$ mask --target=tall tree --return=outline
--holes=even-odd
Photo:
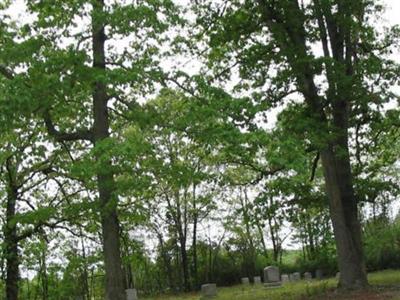
[[[89,185],[93,187],[91,180],[96,182],[96,191],[98,195],[98,204],[102,227],[103,250],[106,274],[106,298],[114,300],[125,299],[124,273],[122,272],[119,233],[119,224],[117,211],[118,199],[115,182],[115,172],[112,162],[112,151],[103,151],[112,146],[112,121],[126,114],[136,103],[136,98],[153,91],[154,82],[160,79],[162,72],[158,65],[162,45],[168,41],[168,36],[164,34],[172,23],[176,24],[179,20],[176,16],[177,9],[172,1],[156,1],[125,4],[124,1],[107,3],[101,0],[90,1],[59,1],[55,3],[49,3],[45,1],[28,1],[26,14],[31,14],[33,21],[15,29],[12,35],[18,38],[3,39],[1,57],[1,74],[19,88],[17,94],[10,98],[20,103],[27,100],[25,110],[21,104],[18,108],[21,113],[33,113],[44,120],[48,133],[59,143],[67,144],[76,156],[83,155],[90,163],[85,167]],[[127,41],[123,49],[113,46],[113,42],[123,40]]]
[[[299,106],[301,112],[293,121],[293,125],[305,131],[312,148],[319,153],[324,173],[326,191],[328,196],[338,255],[338,263],[341,274],[339,286],[343,288],[358,288],[367,286],[367,281],[362,248],[360,223],[358,217],[358,200],[355,194],[349,148],[349,138],[354,119],[373,103],[380,105],[392,99],[387,89],[395,74],[396,64],[388,58],[388,54],[397,37],[397,31],[385,32],[382,39],[378,39],[378,29],[373,25],[374,13],[382,8],[370,1],[314,0],[306,3],[295,0],[272,1],[266,0],[259,1],[197,2],[197,9],[204,12],[198,19],[200,38],[208,34],[210,50],[206,53],[216,73],[229,77],[229,70],[236,70],[231,66],[237,66],[242,81],[235,87],[240,90],[252,88],[252,99],[260,104],[260,109],[281,105],[290,100],[303,101],[303,105]]]

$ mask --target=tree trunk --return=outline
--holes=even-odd
[[[165,249],[163,237],[162,233],[158,232],[156,228],[156,231],[159,242],[161,254],[161,256],[163,260],[164,265],[166,274],[167,274],[168,280],[168,285],[171,290],[175,290],[175,286],[173,278],[173,274],[171,266],[171,258],[170,258],[167,250]]]
[[[4,232],[4,245],[5,243],[4,253],[6,257],[6,300],[18,300],[18,294],[19,290],[18,286],[19,280],[19,260],[18,247],[17,226],[13,220],[15,216],[16,210],[17,192],[11,185],[8,189],[7,201],[6,216],[6,222]]]
[[[264,232],[262,227],[261,226],[259,222],[259,220],[257,220],[257,224],[256,224],[258,232],[259,232],[260,239],[264,254],[265,258],[269,258],[268,251],[265,240],[264,236]]]
[[[106,282],[106,300],[125,300],[124,274],[122,268],[122,264],[120,252],[119,223],[117,213],[117,205],[118,201],[117,197],[114,193],[115,183],[110,158],[102,158],[102,153],[95,151],[96,161],[103,161],[102,166],[98,167],[97,178],[100,206],[101,204],[101,219]],[[94,115],[93,138],[95,145],[102,142],[110,136],[109,129],[109,121],[107,104],[108,100],[105,83],[100,80],[95,82],[93,93],[93,111]],[[104,17],[102,14],[104,10],[104,0],[97,0],[93,6],[92,24],[93,68],[100,73],[104,73],[106,68],[105,63],[105,44],[106,38],[104,28]]]
[[[188,261],[188,257],[186,249],[186,242],[184,239],[180,239],[180,247],[182,263],[183,279],[183,280],[185,291],[190,291],[190,285]]]
[[[241,196],[241,202],[243,214],[243,220],[245,224],[245,228],[246,232],[248,246],[247,247],[246,256],[244,259],[246,267],[246,274],[249,278],[253,275],[255,274],[255,269],[256,269],[255,265],[256,255],[253,238],[251,231],[250,220],[249,210],[248,208],[249,204],[246,187],[245,189],[244,187],[244,198],[243,200]]]
[[[48,291],[48,282],[47,265],[47,242],[44,243],[46,243],[46,247],[43,248],[41,252],[40,258],[40,262],[39,277],[40,277],[42,300],[48,300],[49,296]]]
[[[321,153],[321,157],[323,166],[326,188],[330,202],[330,212],[333,225],[338,257],[338,264],[340,272],[339,287],[347,289],[357,288],[361,288],[367,285],[367,280],[362,248],[361,233],[361,227],[358,218],[358,209],[353,189],[350,168],[350,163],[347,158],[347,162],[338,155],[335,155],[332,148],[326,150]]]
[[[197,232],[198,214],[196,202],[197,201],[196,196],[196,186],[197,185],[193,184],[193,233],[192,239],[193,259],[193,272],[192,272],[195,288],[198,288],[198,276],[197,247]]]
[[[82,231],[82,228],[80,228],[81,244],[82,255],[83,261],[83,268],[82,273],[83,285],[84,299],[87,300],[85,299],[89,300],[90,298],[89,284],[88,263],[86,255],[86,250],[85,243]]]
[[[193,272],[194,284],[197,289],[198,283],[198,271],[197,252],[197,223],[198,221],[197,216],[197,212],[195,212],[195,214],[193,222],[193,237],[192,241],[193,257]]]

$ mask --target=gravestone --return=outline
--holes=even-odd
[[[276,287],[281,285],[279,268],[273,266],[269,266],[264,269],[264,285],[267,287]]]
[[[249,284],[250,282],[249,283],[249,278],[248,277],[244,277],[242,278],[241,279],[241,283],[245,285]]]
[[[301,278],[301,276],[299,272],[295,272],[291,274],[290,273],[289,279],[290,277],[290,281],[299,281]]]
[[[214,297],[217,295],[217,291],[216,284],[212,283],[208,283],[210,284],[203,284],[201,287],[201,291],[202,299],[206,299]]]
[[[255,276],[254,279],[254,284],[261,284],[261,277],[259,276]]]
[[[137,291],[136,289],[126,289],[126,292],[127,300],[138,300]]]
[[[336,275],[336,279],[338,279],[339,281],[340,277],[340,272],[337,272]]]
[[[303,275],[304,279],[307,280],[311,280],[312,278],[312,274],[309,272],[305,272]]]
[[[315,273],[315,275],[316,279],[320,280],[323,279],[323,271],[321,269],[317,269]]]
[[[281,278],[282,283],[285,283],[291,281],[289,279],[289,275],[287,274],[283,274],[282,273]]]

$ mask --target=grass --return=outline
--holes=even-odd
[[[337,284],[337,280],[334,277],[326,280],[307,282],[303,280],[295,283],[288,283],[279,288],[273,288],[267,289],[260,285],[226,287],[218,288],[218,295],[214,300],[286,300],[322,299],[323,295],[331,294]],[[379,286],[380,290],[385,291],[387,286],[387,288],[400,285],[400,271],[389,270],[369,274],[369,281],[372,286]],[[191,293],[177,296],[165,296],[165,295],[149,298],[145,298],[145,300],[199,300],[201,298],[199,293]],[[342,299],[340,295],[328,299]],[[384,298],[387,299],[400,300],[400,297],[396,298]],[[347,296],[345,299],[354,299]],[[373,291],[375,294],[380,292]],[[379,298],[370,298],[373,299],[381,299]],[[398,287],[396,291],[400,291]]]

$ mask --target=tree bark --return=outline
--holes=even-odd
[[[358,209],[352,185],[349,161],[344,161],[334,154],[332,148],[322,152],[321,158],[323,166],[327,192],[330,200],[330,212],[333,225],[338,257],[338,264],[340,272],[339,287],[347,289],[361,288],[367,285],[367,280],[362,248],[361,233],[361,227],[358,218]]]
[[[120,249],[119,226],[119,222],[117,214],[117,205],[118,201],[117,197],[114,193],[115,183],[111,160],[110,158],[104,159],[99,151],[95,151],[96,162],[103,161],[97,172],[97,181],[100,205],[101,207],[101,219],[106,279],[106,300],[125,300],[124,274],[122,269],[122,265]],[[109,131],[108,98],[105,83],[100,80],[95,82],[93,89],[93,114],[94,119],[93,130],[93,140],[95,146],[111,136]],[[105,73],[105,43],[106,39],[104,25],[104,16],[102,16],[104,9],[104,0],[99,0],[93,5],[92,26],[93,69],[101,73]]]
[[[182,263],[183,279],[183,280],[185,291],[190,291],[190,285],[188,261],[188,257],[186,249],[186,240],[184,239],[180,239],[180,247]]]
[[[193,259],[193,276],[194,284],[197,289],[198,285],[198,272],[197,243],[197,232],[198,214],[196,202],[197,201],[196,194],[196,186],[197,185],[193,184],[193,234],[192,239]]]
[[[6,222],[4,232],[4,245],[5,243],[4,253],[6,257],[6,300],[18,300],[19,289],[18,285],[19,281],[19,259],[18,246],[17,225],[13,220],[15,216],[16,210],[17,194],[17,190],[9,183],[7,199],[6,216]]]

